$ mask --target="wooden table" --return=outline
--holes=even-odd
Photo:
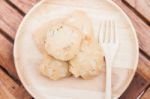
[[[25,90],[18,77],[16,71],[14,64],[13,57],[13,44],[17,29],[20,23],[27,12],[31,9],[33,5],[34,5],[41,0],[0,0],[0,99],[32,99],[32,96]],[[123,9],[130,18],[132,21],[137,32],[138,38],[139,39],[140,51],[139,62],[137,71],[132,82],[126,91],[120,98],[121,99],[135,99],[140,96],[140,99],[150,99],[150,0],[112,0]]]

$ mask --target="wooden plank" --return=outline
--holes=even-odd
[[[120,0],[113,0],[116,4],[120,6],[129,17],[131,20],[137,32],[138,39],[139,41],[140,49],[142,49],[149,57],[150,55],[150,38],[149,40],[150,36],[150,27],[145,23],[132,11]]]
[[[7,33],[8,33],[9,36],[13,38],[15,37],[16,31],[23,17],[14,9],[8,4],[4,1],[6,0],[0,0],[0,29],[1,29]]]
[[[32,98],[25,90],[22,86],[20,86],[14,81],[5,73],[0,69],[0,91],[1,89],[0,94],[3,94],[1,95],[0,96],[0,97],[4,97],[2,98],[0,98],[1,99],[31,99]]]
[[[140,55],[138,66],[137,72],[141,75],[143,75],[143,76],[146,80],[150,81],[150,61],[145,57],[141,54]]]
[[[150,87],[149,87],[141,98],[142,99],[149,99],[150,97]]]
[[[22,86],[20,88],[16,83],[3,73],[1,69],[0,70],[0,86],[4,86],[2,87],[0,87],[1,88],[0,90],[2,90],[2,92],[0,92],[2,94],[3,94],[3,96],[1,95],[0,97],[2,97],[4,98],[0,98],[0,99],[8,99],[6,98],[10,99],[9,96],[11,96],[11,99],[13,99],[13,98],[9,92],[6,90],[9,90],[13,95],[14,93],[15,97],[19,97],[19,98],[16,99],[23,99],[23,98],[20,98],[22,97],[26,97],[28,98],[24,98],[24,99],[29,99],[30,95],[28,95],[28,93],[24,90]],[[0,34],[0,42],[3,42],[3,46],[0,46],[0,65],[8,71],[8,73],[16,79],[18,79],[18,77],[14,66],[12,53],[13,49],[12,51],[13,46],[12,45],[5,37]],[[5,96],[5,98],[3,97]]]
[[[3,85],[3,88],[2,88],[6,94],[6,96],[13,95],[15,93],[15,89],[20,86],[18,85],[9,77],[0,69],[0,79],[1,77],[0,82],[0,83],[1,88]]]
[[[0,45],[0,65],[7,70],[8,73],[16,79],[18,79],[18,78],[15,68],[13,60],[13,46],[0,32],[0,40],[1,44]]]
[[[142,92],[145,90],[145,87],[146,89],[148,85],[149,87],[149,82],[148,82],[144,79],[138,74],[136,72],[136,74],[133,80],[128,88],[124,93],[119,99],[136,99],[140,94]]]
[[[0,83],[0,99],[15,99],[15,97],[7,91],[5,87]]]
[[[150,0],[123,0],[126,2],[132,7],[136,10],[141,14],[150,22]]]
[[[39,1],[41,0],[9,0],[21,10],[25,13],[27,13],[32,7],[34,5]]]
[[[23,86],[21,85],[20,87],[16,88],[16,93],[13,94],[15,95],[17,99],[33,99],[31,95],[27,92]]]

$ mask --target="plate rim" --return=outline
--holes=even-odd
[[[38,95],[31,91],[30,89],[23,79],[21,72],[20,73],[19,68],[17,60],[16,61],[17,55],[17,41],[21,32],[20,33],[22,26],[23,28],[23,25],[28,17],[29,16],[30,16],[35,9],[47,0],[42,0],[40,1],[31,8],[29,12],[25,15],[17,30],[16,35],[14,42],[13,54],[15,67],[18,75],[21,82],[25,88],[29,93],[29,94],[35,98],[38,98]],[[131,76],[130,77],[129,79],[128,77],[128,83],[126,83],[124,89],[120,90],[122,91],[120,95],[119,95],[114,98],[119,98],[128,87],[132,80],[134,76],[138,66],[139,56],[139,45],[137,36],[136,31],[131,20],[123,10],[122,8],[121,10],[121,7],[117,5],[114,1],[110,0],[105,0],[108,2],[112,4],[112,6],[116,7],[125,18],[129,24],[134,36],[135,41],[136,45],[136,54],[137,54],[135,59],[134,62],[133,70],[134,70]],[[53,97],[52,94],[51,96]],[[60,97],[59,95],[58,97]]]

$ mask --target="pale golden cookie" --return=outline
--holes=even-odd
[[[76,77],[80,77],[80,76],[85,79],[89,79],[100,74],[101,69],[104,64],[103,56],[103,52],[102,51],[98,44],[98,42],[89,40],[90,39],[87,39],[83,40],[80,51],[76,57],[75,57],[71,60],[70,61],[70,67],[69,71]]]
[[[54,19],[56,20],[49,21],[45,23],[40,26],[34,31],[33,30],[32,36],[35,43],[40,52],[45,55],[46,54],[48,53],[45,51],[44,42],[46,38],[47,32],[48,32],[50,27],[54,24],[59,23],[57,22],[61,22],[64,20],[60,19]]]
[[[82,38],[80,31],[78,30],[74,27],[70,25],[66,24],[65,24],[62,22],[59,23],[54,25],[49,28],[49,32],[47,34],[45,42],[45,49],[49,55],[53,56],[55,58],[63,61],[67,61],[71,59],[76,55],[77,55],[78,51],[79,51]]]
[[[53,80],[58,80],[66,77],[70,75],[69,70],[68,63],[63,61],[57,60],[48,56],[49,57],[45,57],[42,62],[40,66],[40,70],[41,74]]]

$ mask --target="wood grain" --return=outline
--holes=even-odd
[[[8,4],[4,1],[6,0],[0,0],[0,29],[1,29],[7,33],[8,33],[8,35],[12,38],[14,38],[16,33],[16,29],[17,30],[20,23],[23,17],[14,9]]]
[[[123,0],[126,2],[132,7],[136,10],[141,14],[150,22],[150,0]]]
[[[25,13],[27,13],[32,7],[34,5],[39,1],[41,0],[9,0],[20,9]]]
[[[143,99],[149,99],[150,97],[150,87],[145,91],[144,95],[140,98]]]
[[[142,91],[144,91],[147,86],[149,86],[149,82],[148,82],[144,79],[138,74],[136,72],[136,74],[130,85],[126,91],[124,93],[119,99],[136,99]]]
[[[137,72],[141,75],[145,75],[143,77],[148,81],[150,81],[150,61],[145,57],[141,54],[140,55],[138,66]]]
[[[14,79],[18,79],[18,78],[15,68],[13,60],[13,46],[0,32],[0,42],[4,44],[0,45],[0,65],[7,70],[8,73],[12,76],[13,76]]]
[[[4,97],[2,98],[0,98],[1,99],[31,99],[31,96],[24,90],[25,89],[21,87],[23,86],[20,86],[14,81],[5,73],[0,69],[0,94],[3,94],[1,95],[0,96],[0,97]]]
[[[139,42],[140,47],[149,57],[150,55],[150,38],[149,40],[150,36],[150,27],[145,23],[133,12],[120,0],[112,0],[115,1],[116,4],[120,6],[129,17],[131,20],[137,32],[137,34]]]
[[[6,88],[5,89],[5,85],[4,87],[0,82],[0,99],[15,99],[15,97],[11,94],[10,94]]]

